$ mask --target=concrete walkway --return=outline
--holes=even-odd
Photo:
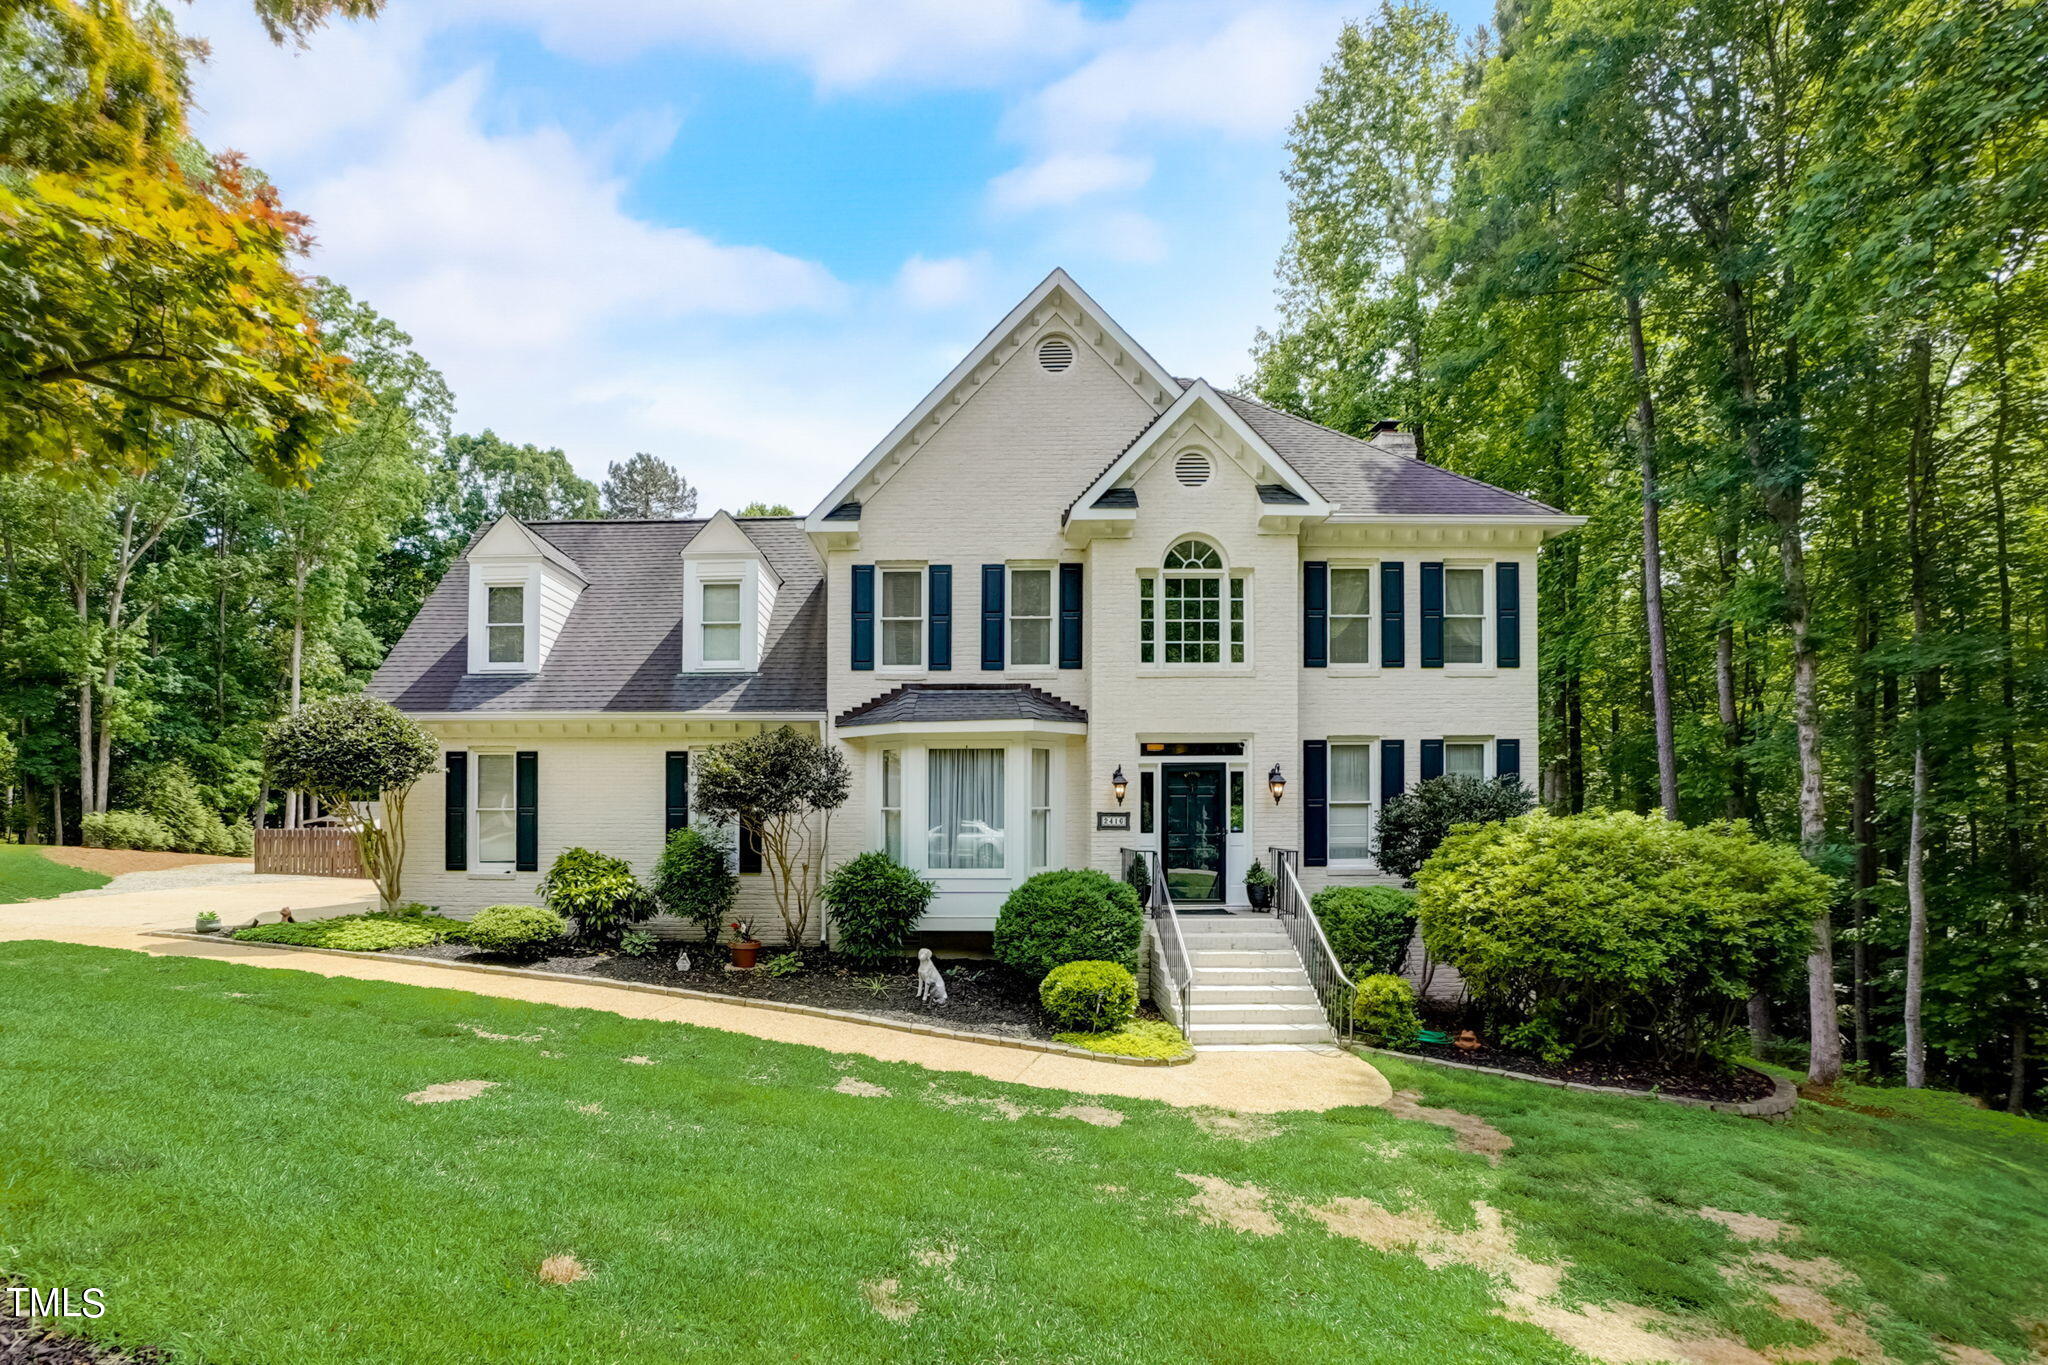
[[[681,1023],[1051,1089],[1156,1100],[1179,1106],[1268,1113],[1386,1104],[1392,1089],[1376,1069],[1353,1054],[1331,1049],[1201,1052],[1193,1063],[1175,1067],[1134,1067],[725,1003],[642,993],[591,984],[469,972],[366,955],[343,957],[220,940],[186,941],[149,937],[146,930],[190,929],[199,909],[212,907],[230,924],[289,905],[298,918],[318,918],[365,908],[372,894],[369,881],[312,879],[251,885],[241,884],[0,905],[0,939],[48,939],[167,955],[202,957],[250,965],[456,990]]]

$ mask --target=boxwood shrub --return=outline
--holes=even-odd
[[[1107,960],[1134,972],[1144,926],[1137,892],[1126,883],[1094,870],[1067,869],[1038,873],[1021,884],[1004,900],[994,932],[992,950],[997,960],[1038,980],[1065,962]]]
[[[1383,973],[1367,976],[1358,982],[1353,1002],[1353,1021],[1360,1041],[1379,1046],[1400,1046],[1414,1041],[1421,1026],[1414,989],[1404,977]]]
[[[568,924],[561,915],[550,909],[528,905],[507,904],[489,907],[478,912],[469,923],[468,935],[470,943],[481,950],[517,957],[539,958],[559,943],[568,935]]]
[[[1120,1029],[1135,1017],[1138,991],[1132,972],[1120,964],[1104,961],[1072,961],[1053,968],[1039,985],[1040,1003],[1055,1028],[1096,1033]]]
[[[1413,894],[1388,886],[1329,886],[1313,894],[1311,905],[1339,961],[1352,976],[1400,971],[1413,935],[1416,919]]]
[[[653,898],[663,912],[698,926],[707,943],[715,943],[730,914],[738,892],[738,878],[731,864],[731,839],[720,831],[705,832],[685,826],[670,833],[655,869],[652,887]]]
[[[893,954],[907,943],[937,890],[933,883],[878,850],[860,854],[837,867],[823,885],[823,896],[834,931],[834,950],[858,961],[873,961]]]

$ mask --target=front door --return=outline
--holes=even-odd
[[[1164,803],[1164,836],[1163,861],[1169,890],[1177,903],[1220,903],[1224,898],[1226,828],[1223,766],[1219,764],[1167,765],[1163,769]]]

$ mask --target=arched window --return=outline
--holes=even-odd
[[[1246,662],[1246,597],[1244,576],[1230,573],[1217,547],[1193,536],[1174,543],[1165,554],[1160,571],[1143,575],[1140,581],[1140,663],[1174,667],[1198,667]]]

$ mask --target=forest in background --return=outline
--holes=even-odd
[[[2026,1058],[2048,1023],[2048,907],[2043,907],[2048,534],[2044,418],[2048,418],[2048,7],[2019,1],[1501,0],[1494,30],[1462,44],[1450,19],[1428,6],[1384,6],[1370,25],[1348,27],[1290,138],[1291,238],[1280,268],[1282,320],[1258,341],[1249,390],[1264,401],[1358,435],[1389,417],[1414,427],[1425,458],[1591,518],[1546,549],[1541,565],[1542,799],[1559,812],[1611,806],[1701,821],[1736,817],[1803,849],[1843,886],[1801,990],[1751,1002],[1759,1035],[1806,1036],[1816,1080],[1849,1066],[1915,1081],[1929,1074],[2021,1109],[2040,1082]]]

